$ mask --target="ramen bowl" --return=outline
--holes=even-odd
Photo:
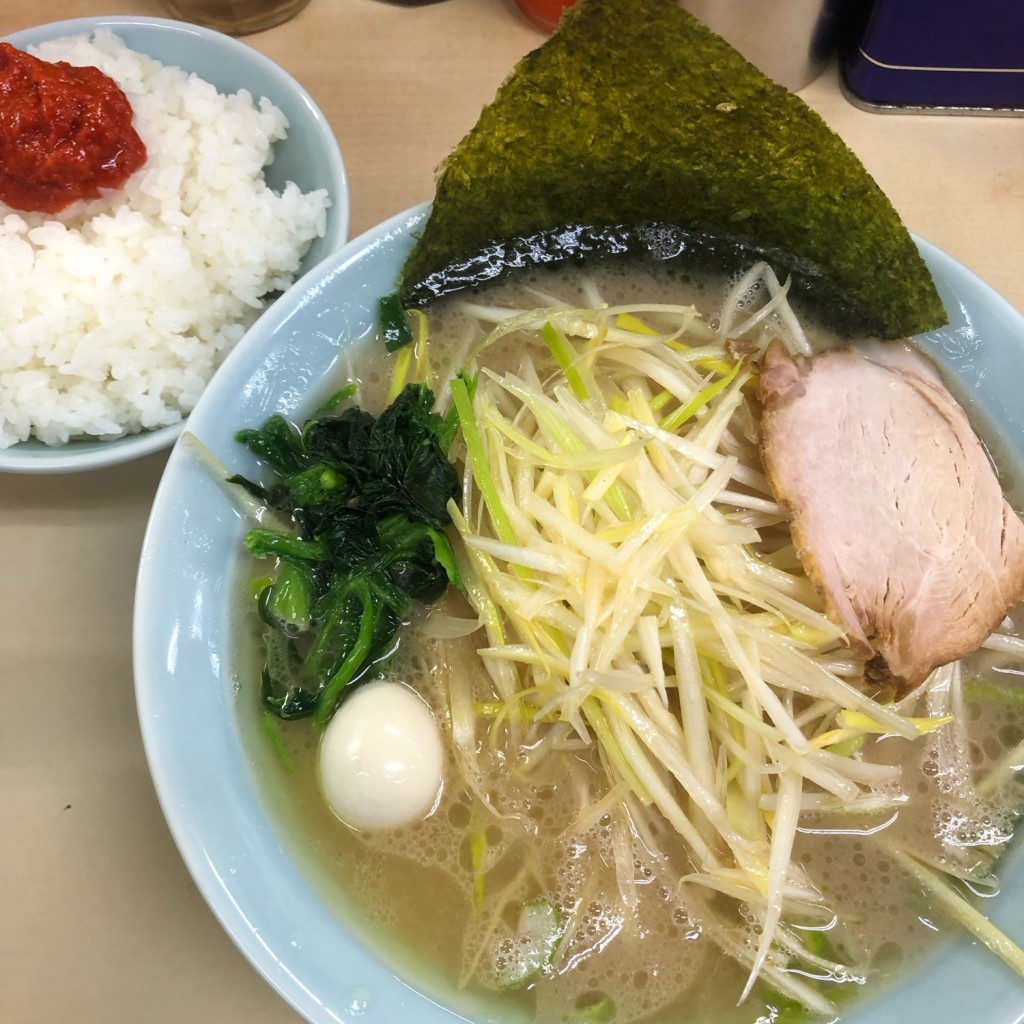
[[[312,1024],[351,1020],[379,1024],[408,1020],[426,1024],[519,1019],[473,1002],[423,971],[361,925],[350,909],[328,898],[299,832],[285,823],[266,793],[264,767],[247,734],[245,643],[238,580],[245,525],[222,478],[223,472],[256,475],[256,459],[234,439],[237,429],[260,424],[274,412],[298,422],[345,378],[348,347],[376,335],[379,297],[392,291],[426,212],[420,207],[404,212],[347,245],[281,297],[227,359],[190,418],[189,434],[174,447],[156,497],[140,563],[134,622],[134,654],[138,710],[149,764],[161,804],[184,860],[213,912],[252,964]],[[1009,370],[1024,361],[1024,321],[1008,304],[948,256],[921,240],[920,244],[954,320],[949,326],[920,339],[922,345],[975,392],[979,414],[988,415],[1014,466],[1024,466],[1024,417]],[[951,942],[901,983],[850,1009],[849,1024],[884,1024],[892,1020],[927,1020],[935,1024],[1007,1024],[1024,1014],[1024,992],[1016,977],[986,950],[965,939]],[[1017,942],[1024,938],[1024,867],[1019,856],[1003,867],[1002,891],[985,912]]]

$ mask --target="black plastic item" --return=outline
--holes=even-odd
[[[974,0],[969,5],[961,0],[875,0],[858,41],[841,59],[842,84],[848,98],[857,105],[882,111],[1024,115],[1024,2],[1020,0]]]

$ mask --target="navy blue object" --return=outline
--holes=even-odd
[[[841,59],[843,86],[850,100],[861,105],[901,108],[945,108],[1024,115],[1024,2],[1020,0],[974,0],[969,5],[961,0],[875,0],[858,40]]]

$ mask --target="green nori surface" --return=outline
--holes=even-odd
[[[522,60],[473,128],[441,166],[432,212],[403,270],[401,293],[405,305],[422,305],[432,297],[492,278],[512,266],[555,260],[561,240],[584,239],[569,258],[616,251],[620,240],[634,250],[643,225],[668,225],[734,256],[766,252],[780,273],[793,272],[795,282],[829,319],[856,331],[898,337],[933,329],[947,320],[927,267],[895,210],[854,154],[803,101],[763,75],[738,53],[671,0],[582,0],[567,12],[557,34]]]

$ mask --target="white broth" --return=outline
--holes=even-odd
[[[870,766],[893,765],[892,783],[863,785],[861,809],[847,812],[806,783],[791,864],[822,897],[815,912],[786,918],[781,943],[796,937],[806,952],[787,961],[774,946],[765,973],[738,1006],[751,966],[722,949],[757,951],[763,911],[737,894],[694,883],[700,858],[655,806],[645,808],[599,747],[567,729],[554,733],[552,715],[515,721],[480,653],[489,643],[481,630],[453,639],[433,639],[417,613],[384,669],[385,677],[411,686],[432,709],[444,744],[441,796],[424,819],[394,828],[355,829],[334,816],[318,785],[318,734],[305,719],[266,725],[259,699],[258,621],[241,637],[240,711],[261,782],[286,839],[346,924],[419,985],[453,1006],[497,1020],[670,1024],[681,1019],[722,1023],[820,1019],[772,981],[793,976],[844,1014],[851,1001],[882,991],[960,929],[908,874],[892,846],[945,873],[964,878],[963,893],[998,891],[998,865],[1024,808],[1024,780],[1017,769],[1024,759],[1024,701],[1019,698],[1024,667],[1015,653],[978,652],[951,671],[939,671],[899,709],[902,715],[953,721],[911,741],[879,729],[839,752],[870,772]],[[550,273],[470,296],[469,306],[531,308],[568,303],[695,303],[713,332],[730,282],[704,281],[662,269],[638,276],[599,270]],[[429,353],[435,390],[459,369],[491,328],[458,298],[430,311]],[[478,358],[494,372],[517,369],[529,350],[543,380],[558,368],[534,336],[519,332],[497,342]],[[352,378],[361,382],[361,402],[375,412],[385,404],[394,361],[381,348],[352,356]],[[452,700],[468,698],[476,713],[472,774],[452,731],[460,722]],[[523,925],[525,913],[558,921],[556,941],[540,955]],[[424,620],[472,616],[463,596],[450,591]],[[771,315],[748,335],[781,334],[796,346],[805,343],[784,318]],[[788,697],[795,720],[814,721],[813,698]],[[264,563],[245,562],[240,585],[249,606],[250,579],[268,571]],[[761,829],[771,832],[775,790],[765,784]],[[741,301],[734,327],[764,303],[764,293]],[[836,342],[816,328],[805,337],[816,350]],[[766,549],[781,550],[777,526],[766,526]],[[665,706],[678,718],[682,698],[670,688]],[[750,430],[757,419],[741,410],[736,430]],[[717,850],[710,828],[695,814],[699,833]],[[1007,632],[1020,636],[1020,614]]]

